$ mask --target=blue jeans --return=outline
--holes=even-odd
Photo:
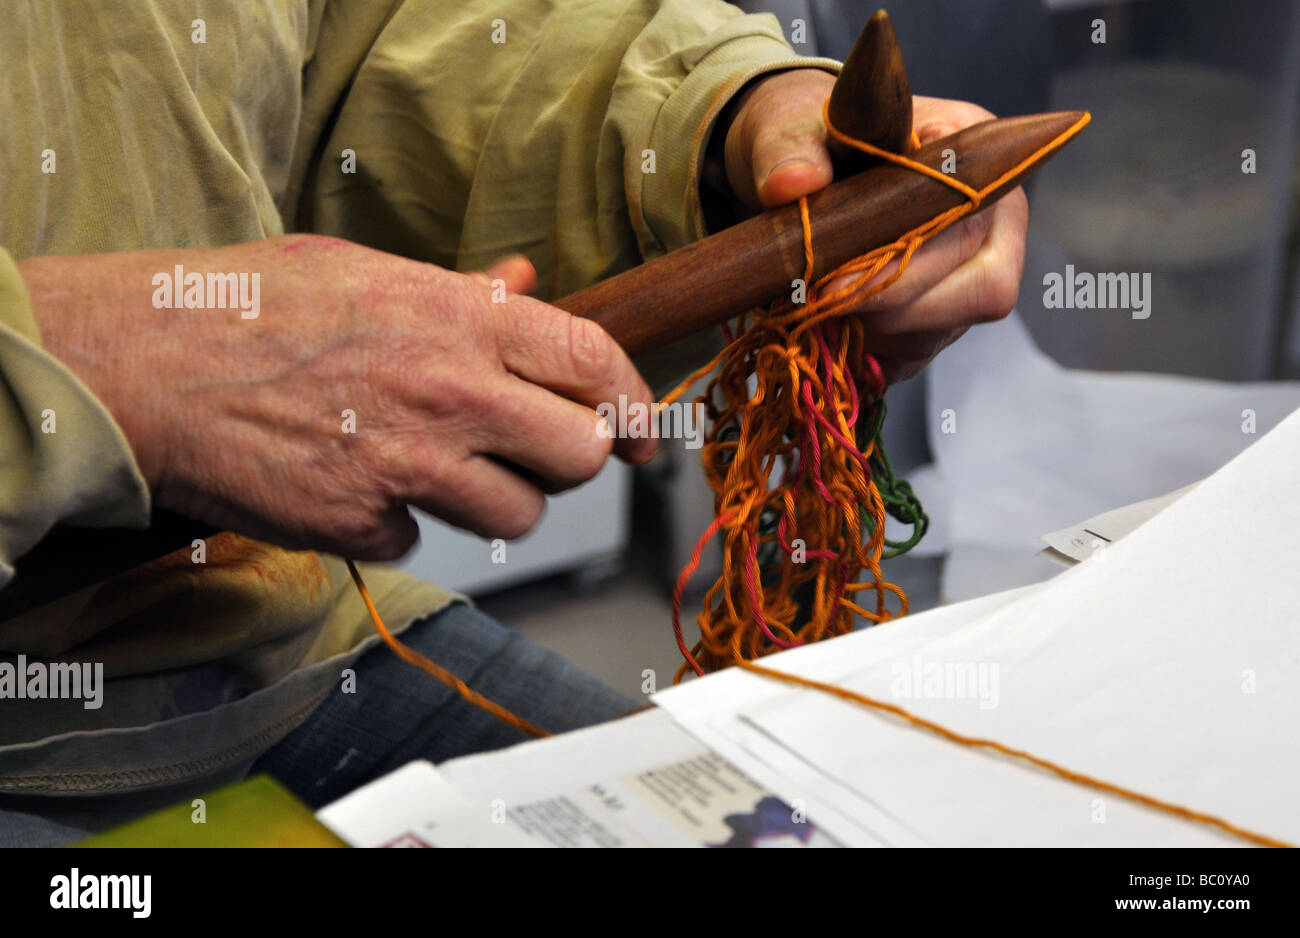
[[[454,690],[398,659],[386,646],[370,650],[356,663],[356,693],[343,693],[341,685],[307,720],[257,760],[252,771],[273,776],[315,809],[413,760],[423,759],[437,763],[459,756],[503,748],[532,738],[461,698]],[[456,604],[410,627],[400,639],[463,679],[473,689],[531,723],[555,734],[627,715],[637,706],[611,688],[470,606]]]
[[[262,755],[249,774],[271,774],[314,810],[417,758],[437,763],[457,756],[503,748],[531,738],[463,700],[455,691],[398,659],[386,646],[378,645],[354,662],[355,692],[343,693],[343,683],[298,727]],[[539,727],[557,733],[625,716],[637,706],[611,688],[470,606],[458,603],[412,625],[400,638],[464,680],[478,692]],[[53,823],[36,815],[0,809],[0,846],[54,846],[80,840],[87,833]]]

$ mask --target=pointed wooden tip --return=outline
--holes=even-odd
[[[942,170],[946,151],[951,150],[957,157],[956,177],[977,189],[990,185],[1013,169],[1017,171],[985,196],[985,202],[995,201],[1047,162],[1083,129],[1090,120],[1090,113],[1082,111],[1060,111],[989,120],[928,144],[914,153],[911,157]]]
[[[1062,111],[1046,112],[1015,117],[1002,118],[999,122],[1008,122],[1005,126],[1018,128],[1028,137],[1039,139],[1044,146],[1077,125],[1081,128],[1087,124],[1091,116],[1089,112],[1072,110]]]
[[[894,152],[904,152],[908,149],[912,130],[912,95],[908,78],[891,20],[885,10],[878,10],[867,22],[846,59],[831,94],[828,111],[832,124],[844,134]],[[871,161],[858,151],[851,151],[857,164]]]
[[[968,129],[987,128],[995,133],[1006,159],[1016,165],[1041,151],[1030,168],[1036,168],[1056,153],[1086,126],[1090,119],[1090,113],[1083,111],[1059,111],[996,119]]]

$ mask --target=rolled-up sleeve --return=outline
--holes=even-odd
[[[698,178],[710,129],[729,100],[747,81],[765,72],[811,65],[834,69],[834,61],[798,57],[783,39],[779,22],[769,15],[748,15],[719,0],[634,0],[526,2],[405,0],[388,15],[316,143],[297,216],[312,229],[458,269],[479,269],[504,253],[523,252],[539,270],[539,295],[553,299],[705,235]],[[308,82],[339,83],[308,67]],[[319,63],[351,60],[320,50]],[[323,31],[320,43],[339,42]]]
[[[44,536],[55,523],[96,527],[143,527],[148,524],[150,508],[148,488],[124,436],[103,405],[68,369],[41,348],[39,333],[19,271],[8,253],[0,249],[0,587],[12,579],[15,562]]]
[[[726,3],[665,2],[622,60],[609,117],[625,148],[624,183],[643,256],[648,258],[680,247],[707,234],[699,200],[699,179],[705,145],[718,116],[736,92],[753,79],[767,73],[797,67],[838,68],[832,60],[798,57],[784,41],[779,23],[771,15],[743,15]],[[656,173],[646,173],[642,154],[648,150],[656,155]]]

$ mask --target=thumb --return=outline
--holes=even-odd
[[[796,138],[784,137],[765,142],[762,138],[756,143],[754,155],[754,177],[758,198],[763,208],[767,209],[793,202],[828,185],[833,177],[830,160],[824,144],[810,134]]]
[[[776,75],[762,83],[745,103],[743,115],[738,115],[735,142],[728,140],[727,170],[733,192],[742,203],[752,210],[767,209],[786,204],[829,185],[834,177],[822,119],[822,107],[834,78],[811,70],[799,70]]]

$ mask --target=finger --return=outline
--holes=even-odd
[[[406,554],[419,540],[418,524],[404,504],[395,504],[383,513],[376,521],[372,530],[362,537],[348,539],[335,545],[332,550],[328,546],[324,548],[328,551],[360,561],[389,562],[396,561]]]
[[[854,308],[860,311],[871,311],[900,308],[916,300],[976,255],[983,246],[994,220],[992,209],[968,217],[950,227],[927,242],[914,253],[904,274],[883,290],[862,299]],[[823,292],[828,294],[847,287],[856,279],[852,274],[829,282]],[[878,274],[874,282],[882,282],[894,273],[898,265],[896,260]]]
[[[869,302],[866,307],[874,310],[870,318],[871,330],[883,334],[899,334],[907,332],[961,328],[978,323],[997,320],[1006,315],[1016,303],[1024,260],[1024,236],[1027,223],[1027,207],[1021,194],[1017,199],[1009,196],[985,213],[992,216],[984,242],[976,252],[951,272],[920,294],[888,308],[876,308]]]
[[[521,254],[511,254],[496,260],[484,270],[470,272],[466,275],[487,286],[493,286],[495,281],[501,281],[508,293],[529,294],[537,287],[537,272],[527,257]]]
[[[742,204],[753,210],[783,205],[824,187],[832,181],[833,171],[822,116],[822,108],[834,79],[824,74],[802,74],[813,70],[801,70],[777,75],[765,80],[747,101],[737,122],[728,138],[726,152],[727,175],[733,191]]]
[[[960,338],[966,332],[966,329],[942,330],[900,335],[867,335],[866,346],[881,368],[886,385],[891,385],[911,377],[923,370],[937,355]]]
[[[808,140],[778,140],[772,139],[764,150],[756,153],[755,177],[759,203],[762,208],[772,208],[791,203],[830,184],[833,177],[828,153],[823,143],[815,149],[807,145]]]
[[[975,255],[984,246],[993,225],[1007,222],[1007,209],[999,207],[1017,199],[1023,200],[1023,192],[1016,192],[1008,196],[996,206],[969,216],[929,241],[912,257],[907,271],[887,289],[864,300],[861,309],[882,309],[902,306],[915,300]],[[922,144],[946,136],[972,124],[992,119],[994,115],[979,106],[966,102],[913,96],[914,129]],[[826,292],[842,289],[851,282],[850,277],[831,282]],[[897,267],[896,263],[888,266],[879,276],[880,280],[886,279]]]
[[[881,368],[885,384],[889,386],[911,378],[922,371],[937,355],[964,335],[967,329],[943,330],[897,336],[868,336],[867,345]]]
[[[907,333],[894,335],[869,333],[865,339],[866,349],[879,360],[887,359],[898,362],[917,363],[924,365],[964,333],[965,329],[943,329]]]
[[[381,504],[374,504],[381,496],[369,501],[360,493],[347,493],[346,500],[340,501],[313,491],[315,509],[324,511],[323,517],[328,519],[328,528],[268,525],[254,518],[245,521],[243,510],[223,511],[223,525],[230,518],[229,528],[259,540],[265,540],[291,550],[317,550],[362,561],[391,562],[403,557],[419,539],[418,525],[401,499],[385,499]]]
[[[440,473],[438,490],[408,499],[412,505],[455,526],[483,537],[513,539],[523,536],[539,522],[545,511],[545,497],[538,487],[488,456],[475,455],[457,462]]]
[[[983,108],[970,102],[913,95],[913,129],[922,145],[952,134],[969,126],[993,119],[995,115]]]
[[[912,378],[923,371],[928,362],[902,361],[883,356],[877,359],[881,367],[882,376],[886,387],[890,387]]]
[[[481,415],[484,439],[468,441],[480,453],[498,456],[528,471],[543,492],[552,494],[580,485],[595,476],[603,467],[613,448],[613,431],[605,420],[593,410],[512,375],[507,375],[501,380],[499,388],[484,397],[489,402]]]
[[[508,304],[495,304],[498,315],[494,328],[498,354],[505,366],[517,376],[593,409],[603,404],[620,407],[620,398],[648,408],[653,402],[651,391],[629,358],[607,332],[595,322],[520,296]],[[615,454],[630,462],[638,464],[648,461],[657,450],[657,439],[619,438],[614,447]]]

